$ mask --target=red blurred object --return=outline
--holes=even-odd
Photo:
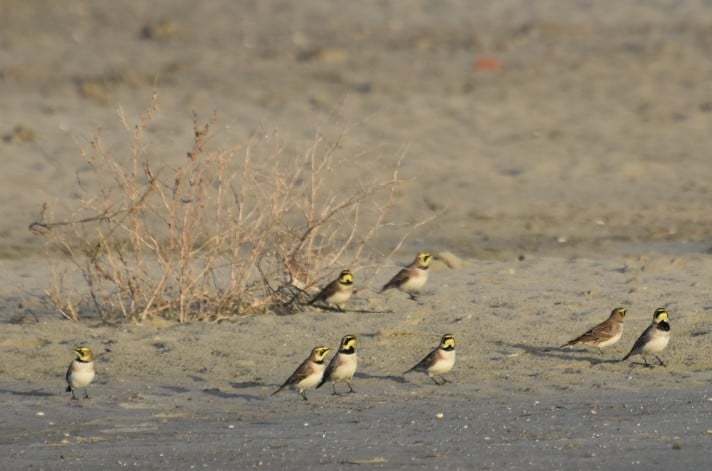
[[[489,57],[486,56],[477,58],[476,59],[472,67],[476,71],[498,71],[503,68],[503,64],[500,60],[495,57]]]

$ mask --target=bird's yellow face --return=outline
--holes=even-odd
[[[422,268],[424,269],[428,268],[430,264],[432,259],[432,255],[430,253],[423,251],[424,252],[419,252],[416,257],[416,264],[418,268]]]
[[[345,270],[341,272],[341,273],[338,280],[341,285],[345,285],[348,286],[353,284],[353,274],[349,271],[351,270]]]
[[[355,336],[351,335],[347,335],[342,338],[341,344],[341,348],[344,349],[348,349],[355,348],[357,344],[357,340]]]
[[[618,307],[613,310],[613,314],[618,314],[621,318],[625,317],[626,313],[627,313],[626,309],[622,307]]]
[[[315,347],[312,351],[312,359],[317,362],[322,362],[330,350],[328,347],[322,346],[317,346],[319,347]]]
[[[454,336],[450,334],[447,334],[442,337],[441,341],[440,348],[445,349],[451,349],[455,347],[455,341]]]
[[[665,321],[665,322],[669,322],[669,315],[665,308],[659,308],[655,310],[654,315],[654,321],[656,324]]]
[[[93,354],[90,348],[83,346],[79,346],[74,349],[74,353],[76,354],[77,359],[83,362],[91,362],[94,358]]]

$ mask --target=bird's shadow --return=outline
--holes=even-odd
[[[553,358],[561,360],[569,360],[588,361],[591,365],[606,364],[612,364],[619,363],[621,359],[607,359],[602,356],[596,357],[588,355],[588,351],[579,349],[575,350],[563,350],[556,347],[531,345],[520,343],[511,343],[500,341],[495,343],[499,346],[523,350],[527,353],[538,357]]]
[[[664,365],[649,363],[645,363],[632,361],[631,363],[630,361],[630,366],[631,368],[636,367],[641,367],[649,369],[652,369],[660,367],[665,367],[668,365]]]
[[[183,387],[179,386],[167,385],[162,385],[161,388],[165,389],[174,393],[180,394],[190,392],[190,389]]]
[[[360,372],[355,373],[355,378],[370,379],[387,380],[402,384],[409,383],[403,376],[397,375],[374,375],[366,373]]]
[[[243,399],[249,401],[260,401],[265,399],[264,397],[251,394],[232,393],[224,391],[218,388],[208,388],[201,390],[204,394],[224,399]]]
[[[231,382],[230,384],[233,388],[237,389],[241,389],[257,387],[270,386],[256,381],[247,381],[245,382]]]
[[[27,391],[21,391],[6,389],[0,389],[0,394],[7,394],[16,396],[31,397],[49,397],[56,396],[57,394],[39,390],[35,389]]]
[[[311,306],[323,311],[332,312],[342,314],[352,313],[363,314],[389,314],[395,312],[392,310],[379,310],[357,309],[346,309],[342,310],[328,306],[320,305],[314,305]]]

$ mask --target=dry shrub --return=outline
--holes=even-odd
[[[318,135],[307,151],[295,157],[285,157],[285,146],[272,136],[253,138],[233,149],[210,149],[209,143],[215,119],[202,125],[195,118],[193,147],[177,165],[154,166],[147,149],[146,129],[158,113],[155,99],[152,107],[131,127],[121,113],[123,125],[131,136],[130,149],[117,153],[107,150],[99,134],[82,150],[95,178],[91,185],[78,181],[82,201],[68,221],[52,221],[46,204],[39,221],[32,224],[31,229],[45,237],[49,251],[60,251],[71,263],[71,270],[57,270],[54,283],[47,293],[54,306],[68,319],[78,320],[83,312],[93,311],[106,320],[143,321],[155,315],[180,321],[220,319],[228,316],[267,311],[292,312],[306,300],[308,290],[344,267],[357,268],[375,257],[369,242],[386,223],[400,182],[398,167],[385,179],[338,190],[329,187],[331,173],[343,170],[343,163],[337,155],[339,140],[330,143]],[[80,274],[86,287],[80,290],[74,280]]]

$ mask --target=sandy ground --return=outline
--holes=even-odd
[[[712,143],[712,98],[707,85],[711,78],[712,10],[695,1],[592,2],[501,0],[471,2],[464,0],[391,2],[301,1],[296,5],[278,1],[225,1],[196,2],[172,0],[114,2],[76,1],[68,2],[9,0],[0,16],[0,82],[3,92],[0,153],[3,159],[1,199],[13,202],[0,208],[1,250],[8,256],[24,256],[40,243],[25,229],[45,201],[60,209],[75,205],[77,180],[89,175],[78,150],[99,126],[110,149],[126,152],[127,139],[115,112],[120,106],[131,120],[148,107],[153,89],[158,90],[162,113],[151,129],[153,159],[166,162],[183,158],[191,140],[192,110],[206,118],[216,111],[221,128],[214,143],[237,144],[251,134],[278,131],[293,152],[303,152],[317,130],[331,136],[348,129],[343,155],[361,155],[343,181],[378,176],[408,149],[403,176],[416,179],[398,202],[405,218],[421,219],[435,211],[446,211],[437,225],[423,229],[420,242],[439,243],[467,256],[496,257],[514,250],[562,250],[557,240],[598,253],[619,253],[631,242],[668,241],[706,241],[712,225],[707,217],[712,171],[706,150]],[[19,125],[32,133],[13,131]]]
[[[0,8],[0,160],[0,356],[0,469],[114,469],[130,467],[173,469],[303,468],[594,469],[701,469],[712,460],[712,350],[708,282],[712,272],[709,207],[712,180],[711,149],[712,9],[696,1],[410,1],[406,2],[169,0],[143,2],[6,0]],[[149,129],[151,158],[166,164],[183,158],[191,140],[191,112],[219,116],[214,145],[237,144],[248,136],[276,131],[288,143],[286,157],[305,151],[317,130],[330,137],[348,129],[341,152],[354,164],[334,186],[381,177],[406,149],[403,175],[412,180],[398,197],[399,218],[412,222],[440,212],[439,220],[418,232],[394,261],[406,263],[416,248],[453,251],[468,261],[460,271],[436,267],[428,291],[417,304],[394,292],[381,297],[372,292],[388,274],[357,273],[357,283],[369,281],[345,315],[311,310],[289,317],[261,316],[216,324],[107,326],[92,320],[77,324],[62,321],[41,302],[50,277],[37,238],[26,229],[46,201],[61,215],[78,203],[77,181],[92,185],[79,150],[98,127],[112,152],[126,152],[128,140],[116,114],[120,107],[131,120],[147,107],[156,88],[161,112]],[[346,332],[360,336],[361,367],[355,395],[335,397],[320,389],[305,403],[293,395],[267,397],[317,342],[334,346]],[[670,309],[674,337],[664,357],[669,366],[650,370],[619,361],[660,305]],[[87,342],[97,351],[99,375],[90,400],[72,404],[63,392],[63,374],[76,342]],[[433,347],[445,331],[458,339],[458,363],[449,385],[439,388],[419,376],[398,376]],[[563,351],[555,347],[600,321],[618,304],[629,308],[623,340],[603,354],[582,349]],[[395,241],[384,237],[376,241],[387,251]]]
[[[506,394],[474,400],[444,392],[445,401],[430,397],[399,404],[384,401],[380,395],[367,393],[348,398],[326,398],[318,403],[271,404],[263,399],[244,399],[237,393],[217,397],[194,390],[176,392],[167,388],[152,392],[161,405],[143,403],[152,396],[142,394],[140,404],[117,403],[115,398],[96,399],[81,406],[69,407],[60,398],[23,396],[5,416],[11,419],[10,426],[3,426],[0,445],[6,469],[73,469],[242,469],[538,469],[705,469],[710,459],[712,391],[645,392],[627,395],[606,393],[537,399]],[[209,410],[195,413],[196,401]]]
[[[513,262],[471,260],[463,270],[435,270],[428,292],[416,303],[397,292],[378,296],[366,286],[345,314],[312,309],[292,316],[263,315],[218,324],[105,326],[95,322],[73,323],[28,313],[3,326],[0,396],[3,427],[0,448],[13,469],[35,464],[48,469],[79,465],[92,467],[146,466],[171,470],[176,464],[223,469],[264,466],[268,469],[365,465],[391,469],[408,467],[470,469],[568,469],[586,466],[595,469],[668,469],[673,463],[697,469],[712,458],[712,349],[708,302],[697,294],[701,277],[712,269],[708,256],[630,256],[621,261],[535,257]],[[335,397],[327,389],[311,392],[307,404],[293,393],[268,397],[316,343],[334,346],[346,332],[360,337],[360,371],[355,383],[357,394]],[[674,338],[663,356],[668,366],[649,369],[620,359],[646,326],[657,305],[669,306]],[[73,403],[63,391],[63,375],[73,344],[85,341],[98,352],[99,377],[90,400]],[[583,349],[560,350],[556,347],[607,316],[610,305],[628,306],[623,341],[601,354]],[[421,375],[399,375],[428,352],[446,331],[458,338],[458,360],[449,385],[437,387]],[[27,269],[42,273],[40,262]]]

